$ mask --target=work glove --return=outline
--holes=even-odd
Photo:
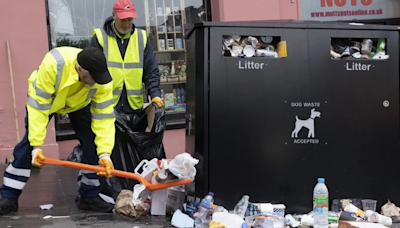
[[[160,108],[163,107],[164,104],[163,103],[160,97],[154,97],[151,101],[156,104],[158,104],[156,105]]]
[[[44,154],[43,156],[43,151],[40,148],[32,150],[32,165],[36,166],[37,167],[41,167],[45,165],[37,161],[38,159],[40,160],[44,160],[45,158]]]
[[[106,172],[98,172],[97,175],[103,175],[107,177],[107,178],[111,178],[112,176],[111,172],[114,168],[113,164],[110,157],[110,154],[106,153],[103,153],[99,155],[99,163],[100,167],[105,168],[106,168]]]

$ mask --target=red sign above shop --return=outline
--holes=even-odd
[[[343,7],[347,5],[347,4],[351,4],[351,6],[363,5],[366,6],[371,5],[373,0],[321,0],[321,7],[333,7],[334,5],[338,7]]]
[[[396,18],[400,18],[400,0],[308,0],[304,1],[300,1],[301,9],[301,19],[304,20],[330,21],[351,20],[370,20],[377,19]]]

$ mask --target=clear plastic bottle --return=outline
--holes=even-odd
[[[212,211],[212,206],[214,202],[213,195],[214,197],[214,193],[213,192],[209,192],[207,196],[204,197],[200,205],[199,206],[199,211],[198,216],[195,220],[195,227],[197,228],[201,228],[208,227],[208,226],[211,221]]]
[[[313,197],[314,219],[314,228],[327,228],[328,226],[328,218],[329,198],[329,194],[327,186],[325,184],[325,179],[323,178],[318,178],[318,182],[314,188]]]
[[[237,204],[234,209],[234,213],[242,218],[246,217],[245,216],[246,211],[249,203],[249,197],[248,195],[244,195],[240,201]]]

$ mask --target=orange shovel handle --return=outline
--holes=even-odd
[[[175,186],[183,185],[188,184],[192,182],[192,180],[183,180],[165,183],[155,184],[153,184],[145,179],[141,176],[137,174],[118,170],[113,169],[111,173],[113,176],[117,176],[132,179],[138,180],[141,184],[145,185],[148,190],[152,191],[159,190]],[[47,164],[58,165],[77,169],[81,169],[96,172],[104,172],[107,170],[106,169],[98,166],[79,163],[75,162],[58,160],[59,159],[49,158],[47,157],[43,160],[37,159],[38,162],[43,164]]]

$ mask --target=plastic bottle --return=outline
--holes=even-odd
[[[198,228],[208,227],[209,222],[210,223],[212,215],[212,206],[214,201],[213,198],[214,194],[213,192],[209,192],[207,196],[204,197],[199,206],[199,215],[195,220],[195,227]]]
[[[152,184],[163,183],[167,180],[168,176],[168,171],[167,173],[168,165],[165,159],[161,160],[163,161],[157,160],[157,167],[158,171],[156,175],[153,176],[151,180]]]
[[[329,194],[327,186],[325,184],[325,179],[323,178],[318,178],[318,182],[314,188],[313,197],[314,219],[314,228],[327,228],[328,226],[328,222]]]
[[[234,213],[242,218],[246,217],[245,216],[246,211],[249,203],[249,197],[248,195],[244,195],[240,201],[237,204],[234,209]]]

